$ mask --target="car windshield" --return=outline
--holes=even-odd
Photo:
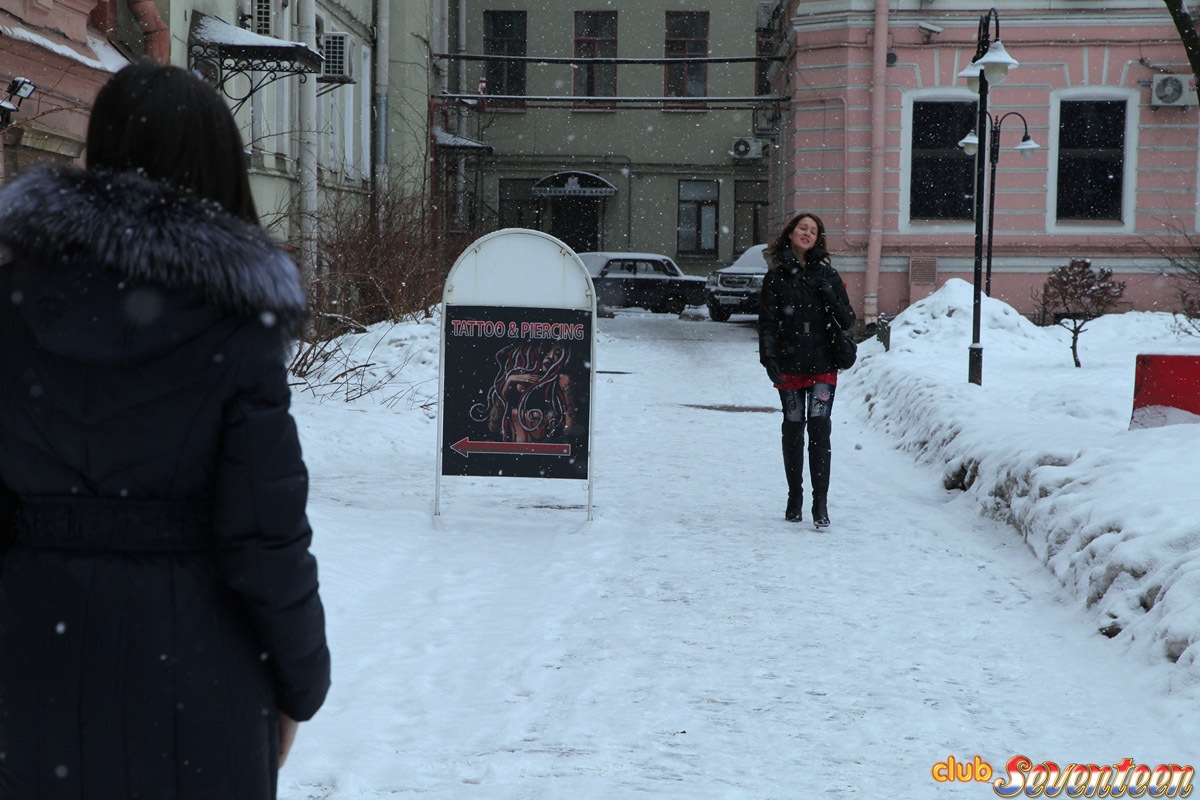
[[[594,278],[599,277],[601,272],[608,260],[607,256],[591,253],[583,253],[579,255],[581,261],[583,262],[589,273]]]
[[[768,245],[763,244],[753,246],[742,253],[730,266],[738,271],[758,271],[767,272],[768,266],[765,257],[765,250]]]

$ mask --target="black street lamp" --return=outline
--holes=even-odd
[[[1020,112],[1010,111],[994,120],[989,112],[987,118],[990,125],[989,152],[990,171],[989,184],[987,234],[987,246],[983,295],[991,296],[992,250],[994,231],[994,213],[996,182],[996,171],[1000,149],[999,138],[1002,124],[1009,116],[1014,116],[1021,120],[1024,130],[1021,142],[1013,149],[1021,153],[1022,157],[1030,157],[1039,146],[1030,135],[1027,121]],[[976,156],[980,144],[974,130],[958,143],[967,155]]]
[[[1014,58],[1008,55],[1000,39],[999,13],[993,8],[980,17],[976,53],[970,65],[959,73],[959,77],[966,78],[971,89],[978,85],[979,99],[976,131],[981,135],[976,155],[975,200],[974,206],[975,226],[975,250],[974,254],[972,340],[969,350],[968,380],[977,385],[982,385],[983,348],[980,339],[983,271],[984,203],[980,195],[985,182],[988,155],[987,148],[988,123],[990,118],[987,108],[989,84],[1000,84],[1006,79],[1008,70],[1018,65]],[[990,37],[992,20],[995,20],[995,41]]]
[[[12,114],[19,110],[23,100],[28,98],[36,91],[36,86],[28,79],[21,77],[13,78],[5,91],[5,97],[0,102],[0,129],[9,127],[12,123]]]

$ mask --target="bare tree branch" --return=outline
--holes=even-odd
[[[1184,47],[1193,74],[1200,86],[1200,31],[1197,31],[1196,24],[1184,0],[1163,0],[1171,16]]]

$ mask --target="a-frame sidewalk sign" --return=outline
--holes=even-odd
[[[588,270],[571,247],[544,232],[510,227],[479,238],[460,255],[448,274],[443,291],[438,424],[439,443],[434,515],[440,515],[441,476],[472,476],[576,479],[588,481],[587,519],[592,519],[591,403],[595,382],[595,292]]]

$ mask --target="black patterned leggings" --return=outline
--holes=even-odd
[[[779,393],[785,420],[789,422],[800,423],[818,418],[830,419],[836,386],[820,383],[800,389],[779,389]]]

